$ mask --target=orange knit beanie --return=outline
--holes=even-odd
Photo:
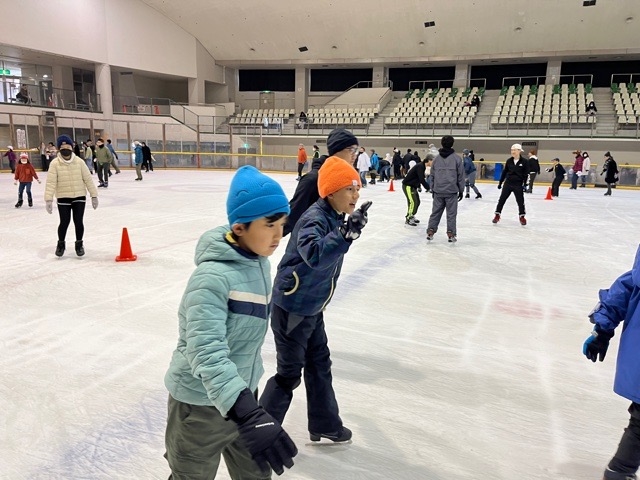
[[[321,198],[325,198],[329,195],[334,193],[343,188],[350,186],[361,186],[360,176],[353,166],[339,157],[331,156],[323,164],[318,173],[318,190]]]

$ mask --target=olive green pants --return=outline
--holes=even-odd
[[[271,472],[262,472],[249,453],[240,442],[237,426],[232,420],[226,420],[214,406],[199,406],[182,403],[169,396],[167,426],[165,436],[166,457],[172,472],[169,480],[211,480],[215,478],[219,466],[221,453],[223,455],[231,478],[235,480],[264,480],[271,479]]]

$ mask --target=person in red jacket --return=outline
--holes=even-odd
[[[299,181],[301,178],[303,169],[306,164],[307,160],[307,154],[305,148],[303,144],[299,144],[299,148],[297,157],[298,167],[298,175],[297,180]]]
[[[19,186],[18,201],[14,207],[19,208],[23,205],[23,193],[26,188],[29,208],[33,206],[31,190],[31,185],[34,178],[40,183],[41,183],[33,166],[29,161],[28,153],[20,153],[20,160],[16,167],[14,178],[14,184]]]

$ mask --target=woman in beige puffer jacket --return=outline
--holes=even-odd
[[[45,198],[47,213],[52,213],[53,196],[56,196],[60,222],[58,229],[58,241],[55,253],[59,258],[64,254],[66,233],[73,214],[76,236],[75,249],[78,256],[84,256],[83,239],[84,229],[83,220],[87,189],[92,199],[92,205],[95,210],[98,206],[97,189],[93,182],[88,168],[83,160],[73,154],[73,141],[66,135],[61,135],[57,140],[58,153],[55,159],[50,163],[45,191]]]

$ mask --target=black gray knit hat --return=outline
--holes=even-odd
[[[347,148],[359,144],[358,140],[352,133],[347,130],[342,128],[338,128],[330,132],[327,139],[327,146],[328,152],[330,156]]]

